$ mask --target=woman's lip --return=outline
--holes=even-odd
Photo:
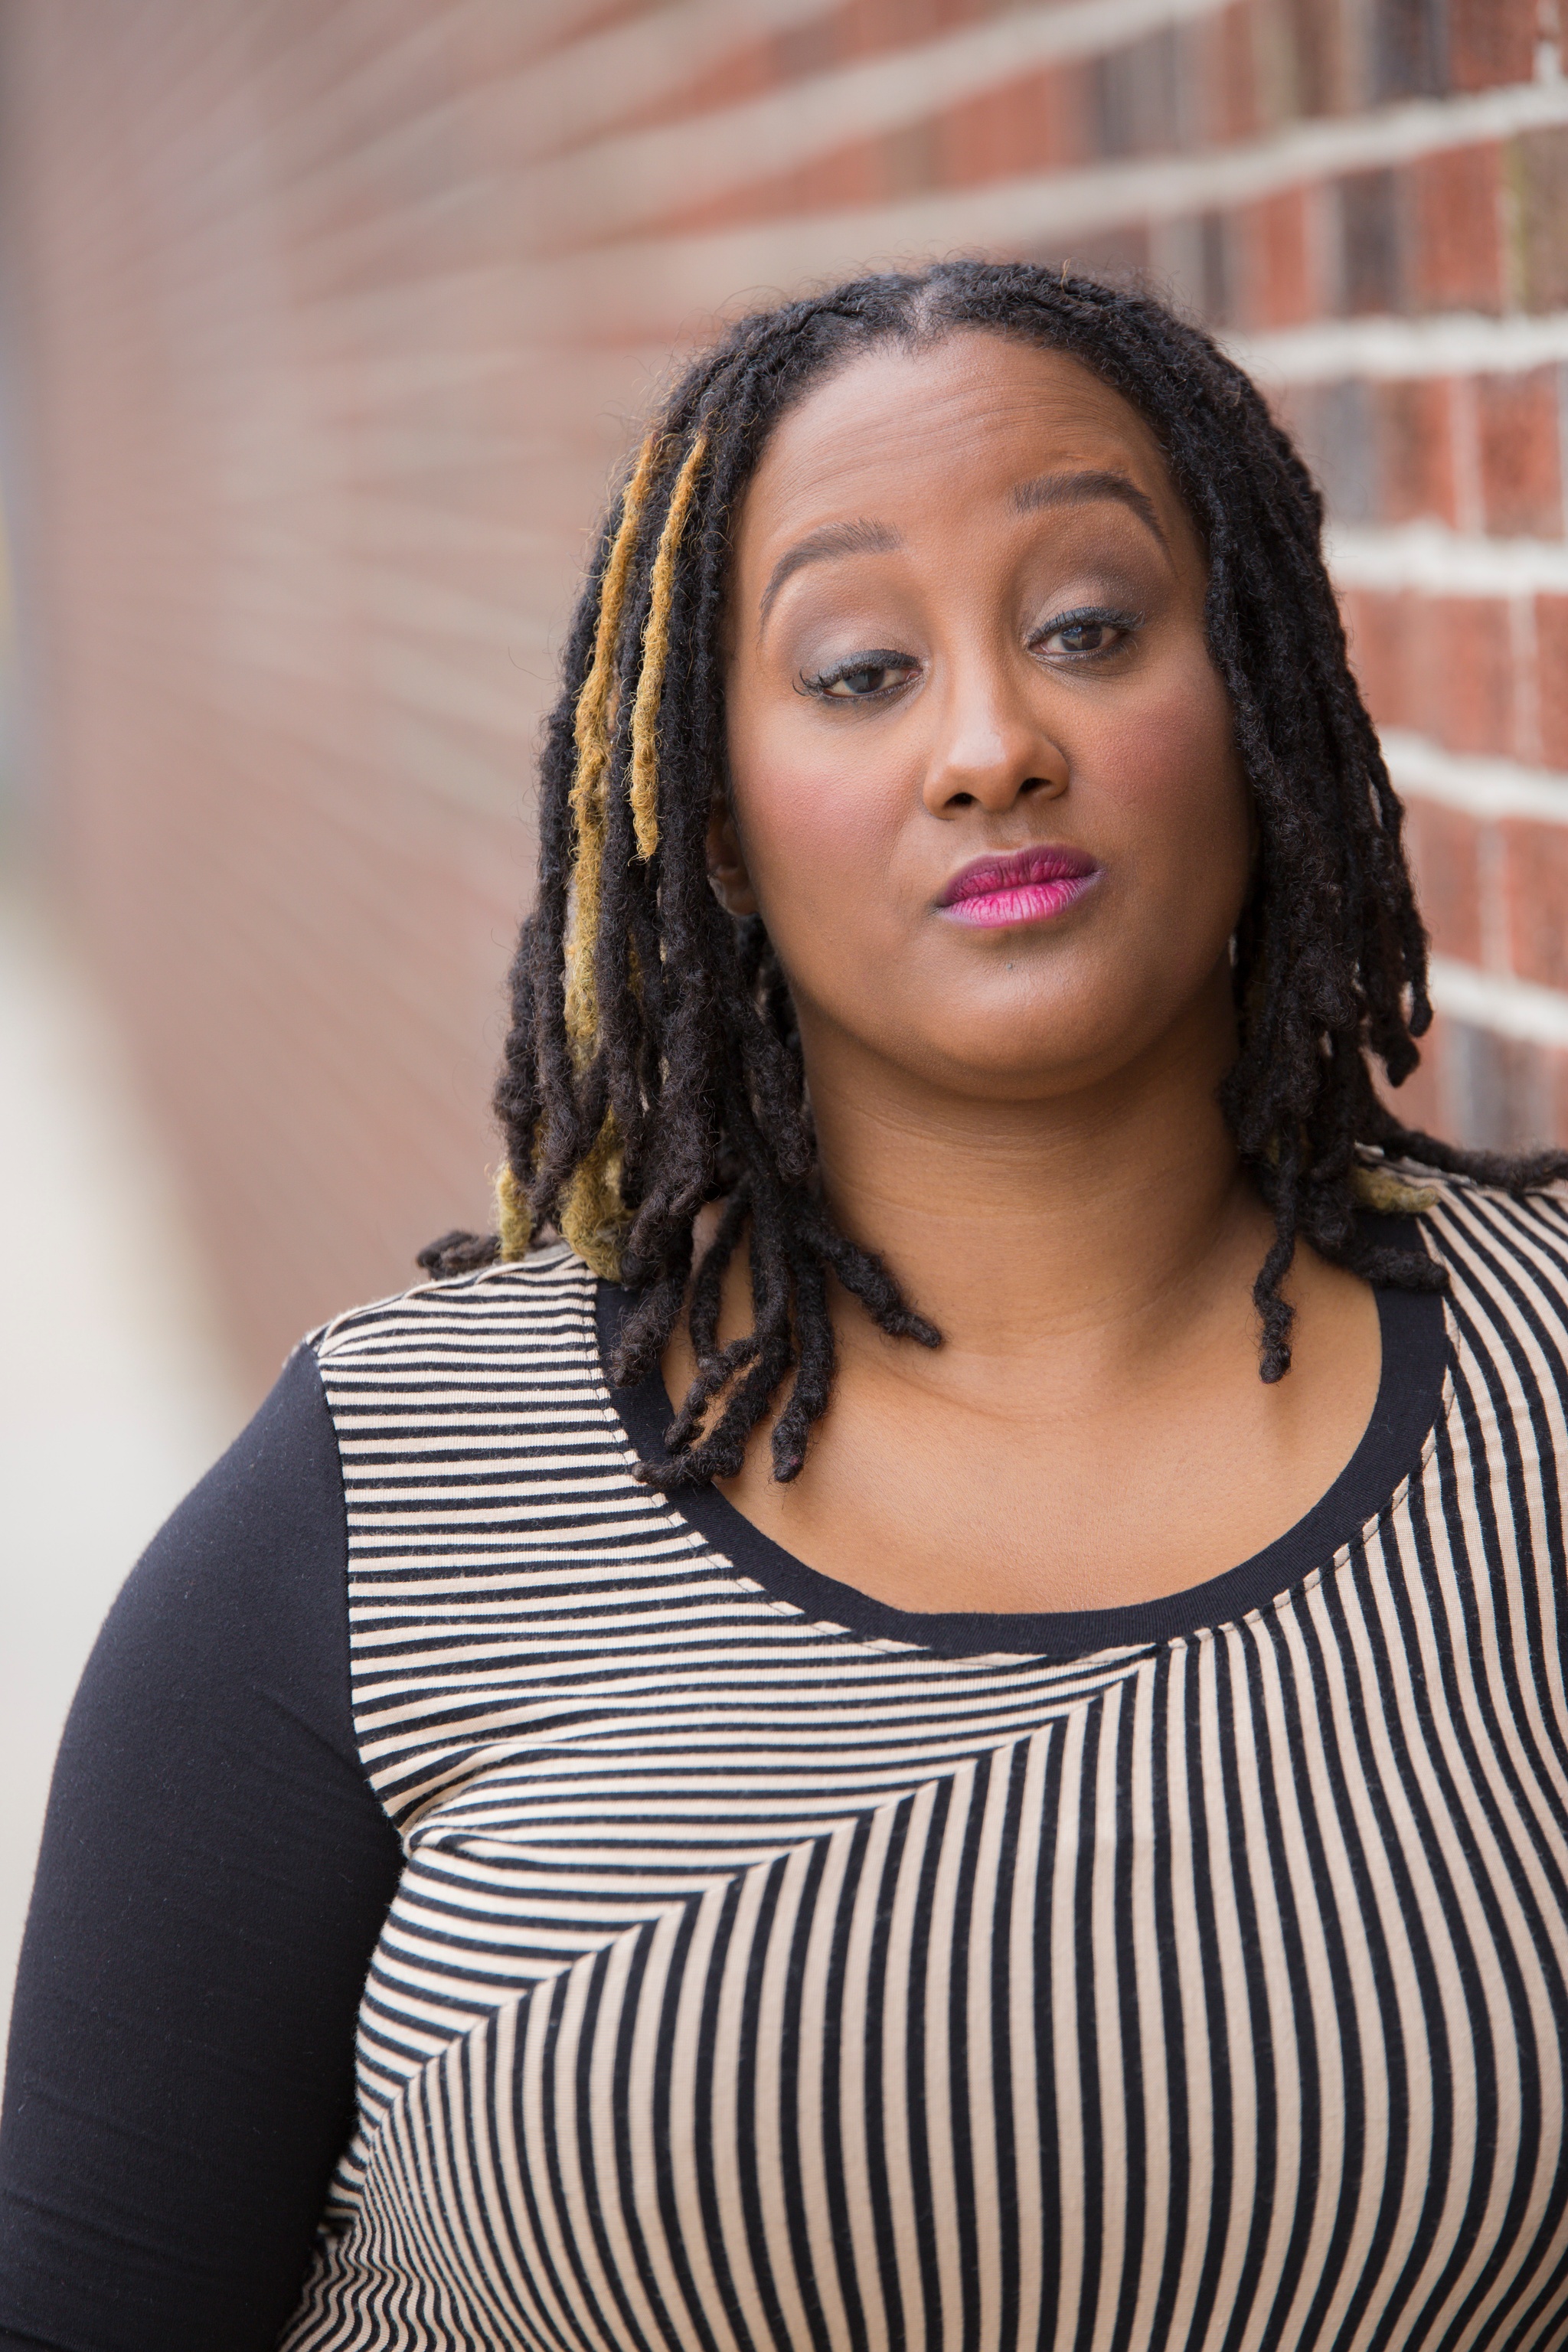
[[[1081,852],[1065,847],[1042,845],[1026,851],[974,860],[950,881],[939,903],[951,918],[973,927],[993,928],[1047,919],[1061,912],[1083,895],[1100,870],[1095,861]]]

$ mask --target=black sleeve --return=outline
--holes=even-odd
[[[350,1714],[344,1507],[337,1445],[312,1353],[299,1350],[253,1423],[158,1535],[111,1609],[76,1696],[57,1764],[18,1978],[0,2132],[0,2347],[47,2346],[67,2352],[246,2352],[273,2346],[298,2297],[331,2173],[352,2129],[354,2023],[370,1957],[398,1878],[400,1848],[359,1764]]]

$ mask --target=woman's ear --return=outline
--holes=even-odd
[[[708,825],[706,840],[708,873],[715,893],[726,911],[735,918],[758,913],[757,900],[747,870],[734,822],[726,796],[714,801]]]

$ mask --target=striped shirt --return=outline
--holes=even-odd
[[[258,1417],[157,1538],[109,1616],[63,1739],[18,1984],[0,2137],[0,2352],[1389,2352],[1552,2347],[1568,2334],[1568,1711],[1562,1644],[1568,1203],[1439,1181],[1420,1234],[1452,1277],[1447,1298],[1379,1291],[1384,1370],[1367,1433],[1315,1509],[1251,1561],[1167,1600],[1075,1616],[921,1614],[895,1610],[791,1559],[711,1491],[668,1498],[634,1477],[669,1416],[659,1383],[614,1391],[603,1369],[625,1300],[561,1247],[342,1316],[297,1353]]]
[[[344,1316],[313,1343],[343,1463],[355,1737],[405,1857],[359,2010],[357,2126],[337,2172],[287,2352],[514,2345],[542,2352],[858,2352],[861,2347],[1131,2352],[1548,2346],[1568,2324],[1568,1718],[1561,1637],[1568,1209],[1452,1182],[1421,1225],[1453,1283],[1447,1301],[1381,1294],[1385,1367],[1372,1428],[1335,1488],[1300,1527],[1241,1569],[1168,1601],[1071,1618],[919,1617],[886,1608],[788,1559],[714,1495],[676,1504],[632,1475],[662,1400],[612,1392],[601,1364],[616,1301],[563,1246]]]

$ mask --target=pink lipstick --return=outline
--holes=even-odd
[[[938,902],[954,920],[976,927],[994,928],[1047,919],[1062,912],[1084,895],[1101,869],[1086,854],[1065,846],[1040,845],[1025,850],[976,859],[959,872],[947,886]]]

